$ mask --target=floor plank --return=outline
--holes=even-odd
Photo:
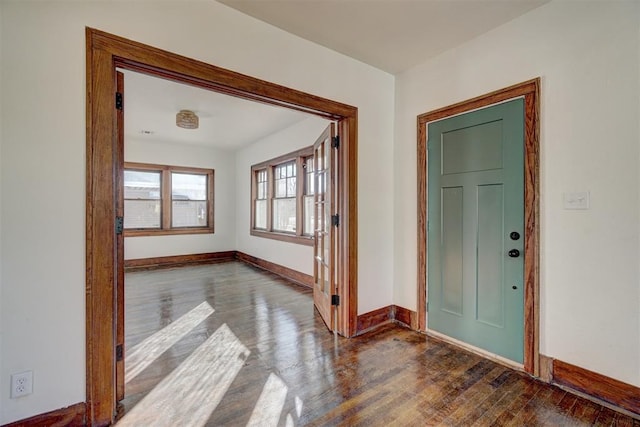
[[[137,348],[146,349],[129,363],[144,363],[126,385],[125,398],[119,405],[118,420],[123,427],[130,425],[291,426],[299,425],[400,426],[465,426],[640,425],[637,421],[441,341],[389,323],[357,338],[344,339],[329,332],[314,309],[310,290],[238,261],[222,263],[126,273],[126,320],[125,365],[129,368],[127,356]],[[139,361],[145,355],[153,355],[154,359]],[[212,310],[201,307],[205,302]]]

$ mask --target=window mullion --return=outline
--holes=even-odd
[[[274,167],[270,165],[267,169],[267,222],[266,227],[268,231],[273,231],[273,222],[272,224],[273,215],[272,211],[273,199],[275,192]]]
[[[252,169],[251,172],[251,209],[250,216],[251,226],[250,224],[251,229],[256,229],[256,208],[258,188],[259,183],[258,182],[258,176],[259,172]]]
[[[299,156],[296,160],[296,236],[302,236],[303,232],[303,223],[304,219],[303,212],[304,184],[304,169],[303,164],[304,162],[303,157]]]
[[[214,172],[207,173],[207,201],[206,205],[207,211],[207,222],[206,226],[214,230],[214,205],[215,201],[214,196]]]
[[[162,169],[162,188],[161,192],[162,196],[161,210],[162,224],[162,229],[167,230],[171,229],[172,221],[171,223],[172,201],[171,177],[171,173],[169,169]]]

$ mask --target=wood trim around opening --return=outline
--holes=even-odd
[[[337,213],[341,216],[338,274],[341,279],[339,289],[342,301],[338,317],[338,332],[346,336],[355,336],[357,310],[357,108],[341,103],[234,72],[94,29],[86,28],[86,133],[87,137],[86,204],[86,397],[87,423],[91,425],[108,425],[114,421],[115,397],[115,273],[117,264],[115,230],[116,202],[115,177],[121,167],[116,159],[116,111],[115,106],[116,68],[131,70],[242,98],[305,112],[336,121],[344,135],[341,145],[344,149],[341,164],[340,202]]]
[[[539,209],[539,103],[540,77],[510,87],[420,115],[417,119],[417,140],[418,211],[417,234],[418,238],[417,273],[418,294],[417,299],[417,320],[418,330],[426,332],[427,270],[427,154],[426,150],[427,138],[427,124],[431,122],[523,96],[525,113],[524,170],[525,225],[524,274],[525,297],[524,306],[524,371],[535,376],[539,376],[539,239],[540,230]]]

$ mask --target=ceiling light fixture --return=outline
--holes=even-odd
[[[197,115],[193,111],[187,110],[180,110],[176,115],[176,125],[181,128],[188,129],[197,129],[199,126],[199,119]]]

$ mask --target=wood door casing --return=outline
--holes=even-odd
[[[427,124],[437,120],[523,96],[525,104],[524,184],[525,188],[525,200],[524,301],[525,305],[524,344],[524,370],[532,375],[539,376],[539,238],[540,230],[539,207],[539,139],[540,125],[539,121],[540,77],[467,100],[417,116],[417,197],[418,201],[417,240],[417,310],[418,331],[426,331],[427,257],[427,154],[426,150]]]
[[[124,293],[125,289],[124,260],[124,229],[116,237],[116,249],[117,253],[116,262],[116,284],[115,288],[116,296],[116,348],[122,348],[121,352],[116,359],[116,400],[120,401],[124,398],[125,392],[124,368],[125,312],[125,297]],[[116,182],[116,217],[124,218],[124,107],[124,74],[118,71],[116,74],[116,90],[120,97],[122,103],[116,113],[117,117]]]
[[[116,213],[115,177],[116,173],[116,113],[114,108],[115,68],[135,71],[242,98],[305,112],[339,122],[342,135],[341,148],[344,154],[339,164],[339,174],[344,177],[338,188],[338,211],[342,214],[337,243],[342,249],[337,273],[340,278],[337,284],[342,300],[337,321],[337,332],[346,336],[355,336],[357,325],[357,253],[357,157],[358,111],[356,107],[258,79],[121,37],[91,28],[86,28],[86,105],[87,109],[86,232],[86,383],[87,423],[91,425],[106,425],[113,422],[115,406],[115,375],[116,283],[117,253],[114,229]]]

